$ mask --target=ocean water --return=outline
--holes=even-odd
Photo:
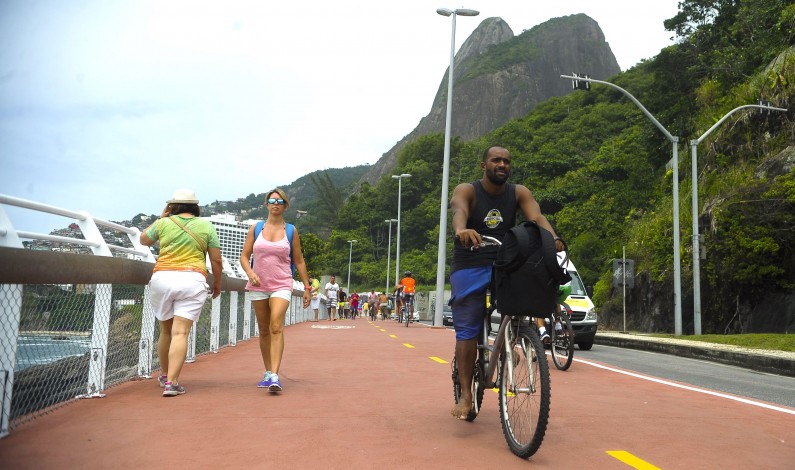
[[[41,335],[29,336],[21,335],[18,339],[15,371],[20,371],[33,366],[51,363],[66,357],[83,355],[90,350],[91,338],[87,336],[85,337],[74,337],[76,336],[64,337],[42,336]]]

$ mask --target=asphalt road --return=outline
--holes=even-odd
[[[795,378],[758,372],[743,368],[665,354],[601,345],[595,345],[591,351],[581,351],[575,347],[574,361],[594,361],[642,374],[717,391],[795,408]]]

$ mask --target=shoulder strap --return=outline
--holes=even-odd
[[[295,265],[293,260],[292,245],[295,228],[293,224],[286,223],[285,229],[289,244],[290,248],[290,258],[292,274],[295,275],[295,269],[296,271]]]
[[[201,251],[206,253],[207,249],[207,245],[206,241],[202,240],[198,237],[191,231],[180,221],[175,216],[171,216],[168,218],[180,227],[196,241]]]
[[[295,228],[293,224],[286,223],[286,235],[288,239],[289,245],[290,243],[290,254],[292,260],[292,244]]]
[[[254,228],[254,238],[253,240],[255,244],[257,242],[256,241],[260,234],[264,226],[264,220],[260,221],[258,221]],[[250,260],[250,265],[253,269],[254,265],[254,261],[253,250],[252,253]]]

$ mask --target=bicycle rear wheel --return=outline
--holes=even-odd
[[[542,443],[548,422],[550,401],[550,376],[543,345],[535,332],[528,328],[523,328],[518,331],[512,321],[505,333],[506,344],[510,346],[510,353],[503,352],[501,356],[499,400],[500,414],[504,436],[512,452],[522,458],[528,458],[536,452]]]
[[[573,361],[574,347],[574,333],[569,314],[566,310],[562,310],[560,314],[556,313],[553,316],[553,321],[551,327],[551,351],[553,362],[558,369],[564,371],[568,369]],[[564,303],[563,307],[567,308]]]

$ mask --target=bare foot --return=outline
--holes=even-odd
[[[472,402],[467,400],[461,399],[459,403],[454,406],[451,411],[451,414],[455,417],[460,420],[465,420],[472,408]]]

